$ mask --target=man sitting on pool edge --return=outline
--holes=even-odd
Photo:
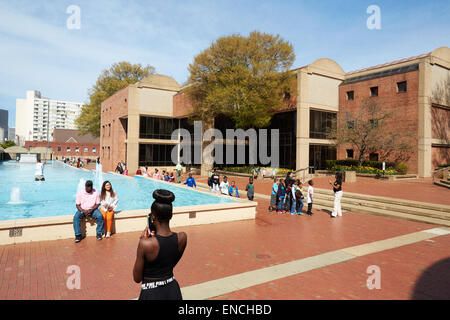
[[[98,209],[100,203],[100,198],[98,193],[93,187],[93,182],[89,179],[85,184],[85,189],[78,192],[76,198],[76,207],[78,210],[74,216],[73,223],[75,234],[75,242],[77,243],[82,240],[82,235],[80,223],[81,219],[85,218],[88,216],[95,218],[97,223],[96,232],[97,240],[102,240],[103,228],[103,216]]]

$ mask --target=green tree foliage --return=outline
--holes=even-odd
[[[1,147],[4,149],[6,149],[13,146],[17,146],[16,145],[13,141],[7,140],[6,141],[0,144],[0,148]]]
[[[106,99],[115,93],[131,84],[133,84],[154,73],[154,67],[148,65],[144,67],[140,64],[132,64],[128,62],[121,62],[113,64],[109,69],[103,71],[98,78],[95,85],[89,90],[89,103],[85,104],[82,108],[80,116],[75,121],[78,128],[81,134],[91,133],[93,135],[98,137],[100,133],[101,107],[101,103]]]
[[[185,90],[194,107],[192,117],[196,119],[207,120],[221,114],[231,117],[239,128],[258,127],[264,127],[268,125],[273,114],[283,106],[286,92],[293,96],[295,89],[295,85],[293,85],[294,75],[290,70],[295,59],[295,55],[291,44],[285,41],[278,35],[267,34],[254,31],[247,37],[237,34],[217,39],[210,47],[195,57],[194,62],[189,65],[189,87]]]

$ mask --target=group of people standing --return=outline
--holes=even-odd
[[[288,173],[285,179],[281,179],[275,178],[273,183],[269,211],[271,212],[276,210],[277,213],[291,213],[291,215],[303,215],[302,210],[304,206],[305,195],[303,193],[303,184],[299,179],[295,180],[293,177],[293,173]],[[332,219],[342,215],[341,201],[343,193],[342,188],[342,175],[339,171],[335,176],[335,181],[333,182],[329,180],[330,185],[332,185],[334,193],[334,203],[333,210],[331,214]],[[307,182],[308,186],[306,197],[307,208],[306,215],[313,216],[312,208],[314,197],[314,183],[312,179]]]
[[[302,215],[302,210],[304,206],[304,201],[305,197],[302,192],[303,184],[299,179],[295,180],[293,177],[293,173],[288,173],[285,179],[281,179],[275,178],[272,188],[271,200],[269,210],[272,211],[276,210],[277,213],[290,213],[293,215]],[[306,197],[308,207],[307,214],[312,216],[312,205],[314,194],[313,181],[309,179],[308,184],[309,185]]]

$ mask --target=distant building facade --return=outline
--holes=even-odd
[[[9,128],[8,131],[8,140],[15,142],[17,145],[15,133],[15,128]]]
[[[54,129],[54,138],[52,142],[38,141],[26,141],[25,146],[30,152],[34,148],[41,147],[48,148],[52,155],[53,160],[57,158],[60,160],[64,157],[68,158],[75,157],[73,158],[91,159],[95,159],[99,157],[100,139],[89,134],[83,135],[79,134],[78,130],[62,129]]]
[[[6,140],[4,139],[8,139],[8,110],[6,110],[0,109],[0,143],[2,143]]]
[[[53,141],[53,131],[56,129],[77,129],[75,125],[75,119],[79,116],[83,104],[79,102],[72,102],[61,100],[56,100],[42,97],[40,91],[26,91],[26,99],[16,99],[16,134],[19,140],[19,144],[23,145],[25,141]]]

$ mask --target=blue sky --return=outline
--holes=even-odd
[[[88,1],[68,0],[49,1],[43,0],[0,0],[0,108],[9,110],[9,126],[15,127],[15,99],[25,97],[26,90],[39,90],[45,96],[50,98],[86,102],[88,89],[94,84],[99,73],[115,62],[126,60],[135,63],[150,64],[156,68],[156,72],[174,77],[180,84],[188,79],[188,66],[196,55],[206,48],[218,37],[238,33],[245,35],[254,30],[280,35],[294,46],[296,57],[294,67],[303,66],[319,58],[326,57],[336,60],[345,71],[349,71],[432,51],[437,47],[450,45],[450,1],[406,1],[324,0],[308,1],[224,0],[220,1],[202,0],[155,1],[151,0],[94,0]],[[370,15],[365,12],[369,5],[378,5],[381,10],[381,30],[369,30],[366,26],[366,21]],[[78,5],[81,11],[81,30],[67,30],[66,22],[70,15],[65,12],[70,5]]]

